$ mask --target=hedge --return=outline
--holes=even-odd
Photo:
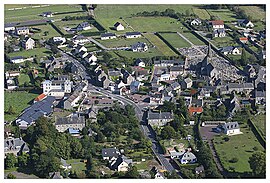
[[[248,121],[248,125],[249,123],[254,134],[260,143],[265,149],[266,147],[266,141],[262,135],[259,131],[258,129],[250,119]]]
[[[155,35],[156,35],[170,48],[178,55],[181,55],[181,53],[176,49],[165,39],[158,33],[155,33]]]
[[[62,36],[64,36],[64,33],[62,32],[61,31],[55,24],[51,23],[49,24]]]

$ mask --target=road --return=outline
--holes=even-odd
[[[146,122],[146,121],[143,110],[143,106],[141,106],[137,104],[131,100],[124,97],[120,95],[113,94],[107,90],[104,89],[99,87],[93,86],[91,83],[91,79],[86,71],[85,67],[76,59],[71,55],[64,52],[60,50],[60,51],[63,55],[67,57],[78,67],[79,72],[78,76],[79,74],[83,79],[87,79],[88,81],[88,91],[92,91],[99,92],[105,95],[113,98],[123,102],[126,105],[132,105],[134,108],[136,115],[136,116],[140,122],[140,126],[139,126],[144,135],[152,142],[152,146],[151,148],[157,158],[160,162],[164,169],[165,169],[169,172],[171,172],[176,169],[170,164],[170,163],[167,158],[166,159],[162,153],[162,149],[159,144],[156,140],[156,135],[154,131]],[[180,174],[180,172],[178,172],[178,173],[181,179],[182,178]]]

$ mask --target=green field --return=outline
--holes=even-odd
[[[129,27],[128,26],[123,20],[123,19],[116,18],[112,17],[106,17],[108,18],[95,19],[109,32],[118,33],[122,34],[126,32],[132,32],[133,30]],[[122,31],[117,31],[114,29],[114,25],[116,22],[120,22],[124,27],[125,29]]]
[[[149,40],[150,40],[151,43],[154,44],[161,53],[167,56],[177,56],[175,52],[168,47],[159,37],[153,34],[144,34],[145,37]]]
[[[212,39],[211,41],[214,45],[218,47],[218,48],[228,46],[238,46],[238,45],[231,37],[227,35],[226,37],[217,37]]]
[[[165,56],[156,48],[148,48],[148,51],[146,52],[140,52],[124,51],[114,51],[117,53],[121,56],[123,56],[129,58],[149,58],[157,56]],[[115,56],[114,57],[118,58],[115,53],[111,55]],[[109,52],[112,53],[114,52]]]
[[[204,9],[196,8],[191,9],[194,11],[192,12],[200,17],[198,18],[205,19],[210,19],[210,16],[208,12]]]
[[[13,52],[8,54],[9,57],[22,56],[26,58],[33,57],[37,56],[39,58],[45,56],[47,56],[51,54],[51,51],[45,48],[34,48],[36,49],[29,50],[25,50],[17,52]]]
[[[253,115],[251,119],[254,124],[254,126],[255,124],[261,134],[265,137],[266,137],[266,115],[264,114],[260,114],[255,116],[254,117]]]
[[[69,159],[71,160],[66,160],[67,164],[71,164],[72,168],[72,170],[77,172],[81,172],[86,170],[86,166],[85,163],[81,162],[80,163],[80,159]]]
[[[210,14],[211,15],[218,17],[219,19],[224,21],[227,22],[237,21],[237,19],[235,13],[231,11],[228,9],[224,9],[216,10],[208,9],[208,11]]]
[[[225,169],[229,171],[231,167],[235,168],[235,171],[241,173],[246,172],[244,171],[250,172],[251,170],[248,162],[249,158],[256,151],[252,148],[257,147],[259,152],[260,151],[264,151],[264,149],[260,144],[253,133],[247,126],[248,125],[240,125],[240,130],[244,133],[242,134],[241,134],[229,137],[229,141],[225,142],[226,141],[222,139],[227,136],[226,135],[218,136],[214,138],[214,144],[221,161]],[[237,158],[238,160],[236,163],[228,162],[233,158]]]
[[[26,92],[14,91],[12,92],[4,92],[4,109],[6,112],[9,108],[9,106],[13,106],[14,110],[15,110],[15,114],[9,115],[11,114],[5,114],[4,118],[6,119],[4,120],[10,121],[15,120],[18,115],[26,108],[32,104],[32,100],[36,98],[38,95],[39,94],[30,93]]]
[[[43,12],[50,11],[55,13],[56,12],[63,12],[78,11],[82,10],[81,5],[71,4],[72,5],[62,4],[58,4],[42,7],[34,7],[34,8],[30,5],[10,5],[6,4],[5,7],[4,13],[5,17],[5,22],[27,21],[32,20],[37,20],[42,19],[44,18],[39,15],[43,13]],[[9,10],[7,9],[15,8],[17,8],[15,7],[22,8],[22,9],[13,10]],[[65,15],[61,15],[61,17],[63,17],[67,15]],[[58,15],[56,17],[52,17],[55,18],[61,18],[59,17],[57,17]],[[32,5],[35,6],[41,6],[39,5]]]
[[[264,10],[258,6],[240,6],[240,9],[244,10],[248,16],[251,16],[253,20],[264,20],[265,22],[266,18],[266,14],[265,10]]]
[[[167,17],[133,17],[131,18],[127,18],[125,19],[135,31],[146,32],[151,32],[170,31],[179,31],[181,23],[175,19]]]
[[[32,26],[32,28],[36,28],[41,29],[41,32],[35,32],[34,30],[34,35],[31,36],[32,38],[37,39],[48,39],[52,37],[59,36],[61,35],[49,24],[46,25]],[[47,36],[46,34],[45,36],[44,32],[48,32]]]
[[[26,82],[30,83],[30,79],[28,74],[20,74],[19,78],[18,76],[19,86],[25,85],[23,84]]]
[[[169,42],[173,47],[177,48],[190,47],[191,45],[176,33],[161,33],[161,36]]]
[[[131,38],[129,39],[125,38],[121,38],[105,40],[98,40],[101,44],[105,46],[110,48],[117,47],[128,47],[138,42],[143,42],[147,43],[148,47],[150,43],[145,38],[141,37],[142,38]]]

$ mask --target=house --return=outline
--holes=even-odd
[[[199,114],[203,112],[203,108],[201,107],[197,107],[191,106],[187,108],[189,109],[188,110],[190,115]]]
[[[104,33],[102,34],[101,35],[101,40],[115,39],[116,37],[117,36],[113,33]]]
[[[95,79],[96,85],[97,85],[104,88],[108,88],[110,83],[112,82],[108,79],[108,76],[104,71],[100,69],[101,70],[98,70],[94,73],[96,74]]]
[[[67,97],[69,98],[65,100],[64,103],[64,109],[72,109],[72,108],[77,106],[80,105],[76,103],[81,99],[82,96],[81,93],[77,92],[74,92],[71,96]]]
[[[181,90],[181,86],[178,82],[174,82],[170,85],[174,91],[180,91]]]
[[[120,31],[124,30],[124,26],[119,22],[115,23],[114,26],[115,30]]]
[[[173,120],[173,114],[169,112],[162,112],[154,113],[150,111],[148,111],[148,115],[147,120],[149,125],[153,126],[157,126],[160,127],[165,125],[169,122]]]
[[[32,38],[28,37],[26,37],[22,42],[22,47],[26,50],[33,49],[35,46],[35,42]]]
[[[197,162],[197,159],[195,155],[191,152],[188,151],[184,153],[180,160],[181,164],[192,164]]]
[[[122,78],[124,79],[122,79],[123,81],[126,85],[130,85],[132,81],[134,81],[135,80],[133,76],[127,71],[125,69],[121,69]]]
[[[55,122],[55,126],[59,133],[60,132],[64,132],[69,129],[80,130],[82,130],[85,126],[85,117],[77,114],[66,117],[56,117]]]
[[[195,172],[196,174],[200,174],[204,172],[205,170],[203,165],[202,165],[200,166],[199,166],[195,168]]]
[[[248,38],[246,37],[240,37],[239,40],[241,43],[246,44],[248,42]]]
[[[183,61],[171,60],[157,60],[159,61],[154,61],[154,66],[159,67],[167,67],[171,66],[172,68],[172,66],[183,65],[184,62]]]
[[[76,45],[74,52],[75,50],[75,54],[77,54],[81,52],[87,52],[87,48],[86,47],[82,45],[78,45],[77,47]]]
[[[264,91],[255,90],[254,95],[255,100],[256,104],[261,104],[262,105],[266,104],[266,92]]]
[[[169,151],[170,155],[170,158],[173,159],[180,159],[183,155],[185,152],[186,151],[182,151],[178,152],[174,150],[175,151]]]
[[[250,21],[246,19],[240,19],[242,20],[238,20],[238,22],[237,22],[239,26],[247,28],[251,28],[254,27],[254,24]]]
[[[192,87],[193,81],[189,78],[184,79],[181,83],[181,87],[184,91],[184,89],[188,89]]]
[[[163,73],[165,74],[161,74],[159,78],[159,81],[167,81],[171,80],[170,75],[169,73]]]
[[[142,84],[141,82],[137,81],[132,81],[130,85],[130,90],[132,94],[135,93],[137,93],[138,92],[140,87]]]
[[[162,171],[158,170],[155,166],[151,171],[152,171],[154,175],[154,179],[166,179],[166,178]]]
[[[111,162],[110,166],[112,170],[115,170],[119,172],[125,172],[129,170],[130,165],[132,165],[132,159],[128,159],[128,158],[122,155],[123,156],[120,156],[115,160]]]
[[[23,138],[6,138],[8,139],[4,139],[4,151],[5,155],[8,153],[12,153],[16,156],[21,154],[24,153],[28,153],[29,151],[28,145],[21,139]]]
[[[242,134],[242,131],[241,133],[240,128],[238,122],[229,122],[222,124],[217,127],[220,128],[222,132],[226,134],[227,135],[231,136],[232,135]]]
[[[10,31],[14,31],[15,29],[15,27],[16,23],[7,23],[5,24],[4,25],[4,31],[9,32]]]
[[[138,58],[137,60],[136,58],[135,65],[135,66],[144,67],[145,67],[145,63],[142,59]]]
[[[28,35],[29,33],[29,28],[25,27],[16,27],[15,32],[17,33],[15,34],[19,36],[22,35]]]
[[[90,65],[96,65],[97,57],[93,54],[89,53],[84,59],[86,62],[90,63]]]
[[[25,129],[29,126],[35,123],[35,122],[39,117],[44,116],[49,116],[53,111],[53,104],[55,100],[55,97],[51,96],[47,96],[46,98],[41,101],[36,102],[29,107],[25,109],[21,115],[15,120],[16,124],[18,125],[20,129]]]
[[[75,35],[72,39],[72,40],[75,45],[79,44],[83,44],[82,45],[89,42],[88,38],[83,36],[84,35]]]
[[[42,15],[44,17],[53,17],[53,13],[51,12],[43,12]]]
[[[169,68],[170,78],[172,80],[177,79],[178,76],[183,74],[184,72],[184,67],[182,66],[173,66]]]
[[[190,25],[193,25],[198,26],[202,24],[202,23],[201,19],[197,18],[195,19],[193,19],[190,23]]]
[[[224,29],[224,21],[222,20],[216,20],[212,21],[209,21],[209,25],[213,28],[211,29]]]
[[[78,53],[77,56],[83,59],[88,55],[88,53],[84,51],[82,51]]]
[[[42,82],[43,92],[45,94],[51,96],[59,97],[63,97],[65,93],[71,93],[72,85],[72,81],[68,80],[70,79],[63,80],[59,80],[60,79],[56,80],[46,80]]]
[[[228,47],[224,47],[220,49],[220,52],[224,54],[225,55],[231,54],[234,55],[240,55],[241,53],[239,49],[239,47],[231,46],[226,46]]]
[[[226,35],[225,29],[223,28],[219,28],[217,29],[213,29],[212,36],[213,37],[225,37]]]
[[[76,31],[88,30],[92,28],[91,27],[89,23],[90,22],[84,22],[80,23],[76,28]]]
[[[125,37],[128,38],[140,38],[142,36],[140,32],[126,32]]]
[[[60,167],[64,169],[65,171],[71,169],[72,168],[71,164],[67,164],[66,160],[65,160],[61,158],[61,160],[60,158],[61,163]]]
[[[55,43],[64,44],[66,42],[66,38],[64,37],[53,37],[53,42]]]
[[[20,76],[20,71],[8,71],[5,73],[6,77],[15,77]]]
[[[140,42],[138,42],[134,44],[131,46],[132,51],[135,52],[146,52],[148,49],[148,47],[146,43]]]
[[[121,154],[119,150],[115,148],[106,148],[102,149],[102,154],[103,160],[107,160],[112,161],[117,159]]]

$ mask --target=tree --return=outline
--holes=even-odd
[[[246,66],[247,64],[247,57],[245,49],[243,49],[242,52],[240,62],[241,66]]]
[[[266,176],[266,156],[264,152],[259,151],[254,153],[253,153],[251,157],[249,159],[250,169],[251,167],[254,176],[256,177],[260,177],[265,178]]]
[[[23,155],[18,156],[18,166],[21,167],[27,167],[29,158],[29,155],[25,153],[21,154]]]
[[[15,167],[17,163],[17,159],[15,155],[13,153],[9,153],[6,155],[5,162],[5,169],[9,169]]]
[[[131,166],[133,167],[130,167],[125,176],[127,178],[132,178],[130,179],[134,178],[133,179],[139,178],[139,172],[138,172],[136,167],[135,166]]]
[[[16,179],[16,176],[11,173],[10,172],[7,176],[7,179]]]
[[[174,111],[175,113],[176,107],[175,103],[168,101],[164,101],[164,103],[161,109],[163,112],[169,112]]]
[[[11,115],[14,114],[16,114],[14,107],[11,105],[10,105],[7,113]]]
[[[160,135],[162,139],[169,139],[174,137],[175,136],[175,132],[174,128],[173,128],[170,126],[165,126],[161,131],[161,135]]]

